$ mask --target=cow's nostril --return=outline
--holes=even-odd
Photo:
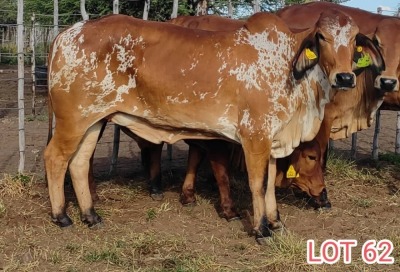
[[[380,86],[381,90],[388,91],[392,91],[394,90],[397,83],[397,81],[396,79],[382,78],[380,80]]]
[[[350,73],[338,73],[336,76],[336,86],[334,87],[345,88],[350,88],[354,87],[355,83],[354,79],[354,75]]]

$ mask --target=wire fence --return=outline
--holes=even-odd
[[[54,25],[40,25],[33,19],[24,25],[24,53],[25,71],[24,75],[25,139],[25,172],[43,173],[43,152],[47,142],[48,127],[47,94],[47,59],[49,47],[55,36]],[[19,156],[19,142],[18,109],[17,36],[17,24],[2,24],[0,29],[0,151],[2,160],[0,162],[0,173],[14,173],[18,172]],[[380,152],[395,152],[396,122],[397,113],[390,111],[382,111],[382,119],[380,141]],[[128,169],[140,164],[139,150],[135,142],[127,136],[123,134],[121,138],[120,155],[118,168]],[[113,131],[112,125],[108,125],[103,137],[100,141],[96,150],[97,164],[101,164],[100,171],[104,173],[108,172],[112,153]],[[374,131],[373,127],[358,133],[358,146],[356,157],[360,158],[370,156]],[[340,151],[346,156],[351,156],[351,139],[335,141],[335,148]],[[180,143],[172,148],[183,151],[187,150],[187,145]],[[184,157],[173,152],[172,160],[185,161]],[[168,157],[166,150],[163,155],[166,161]],[[61,32],[66,26],[57,26]]]
[[[19,110],[18,106],[17,89],[17,65],[0,65],[0,152],[1,156],[0,167],[0,173],[17,173],[19,162],[19,143],[18,114]],[[31,72],[28,65],[25,70],[24,106],[25,106],[25,172],[31,173],[44,174],[43,156],[43,152],[47,143],[48,128],[47,89],[38,85],[34,104],[32,97],[32,86],[33,84]],[[98,173],[103,174],[108,173],[112,151],[113,135],[113,124],[109,124],[105,132],[96,149],[96,157],[95,164],[98,168]],[[126,135],[122,135],[121,140],[120,155],[118,169],[128,169],[136,166],[140,166],[140,157],[139,150],[135,142]],[[36,112],[35,116],[32,112]]]

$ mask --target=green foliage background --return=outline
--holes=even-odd
[[[31,19],[35,14],[35,23],[41,26],[43,35],[40,39],[36,41],[35,49],[37,53],[35,58],[37,65],[43,65],[46,61],[46,57],[52,38],[50,34],[53,28],[53,18],[54,0],[24,0],[24,23],[28,34],[33,23]],[[11,28],[15,28],[17,17],[17,0],[0,0],[0,34],[8,38],[8,40],[0,45],[0,63],[7,64],[17,64],[16,46]],[[70,25],[82,20],[80,9],[80,0],[58,0],[59,18],[59,24],[61,30]],[[160,21],[164,21],[169,20],[172,12],[173,0],[150,0],[149,20]],[[113,0],[85,0],[86,11],[91,19],[97,18],[108,14],[112,14],[113,10]],[[119,12],[139,18],[143,18],[144,0],[119,0]],[[253,0],[231,0],[235,12],[233,18],[241,18],[249,16],[253,13]],[[284,5],[307,2],[307,0],[260,0],[261,10],[272,12],[280,8]],[[228,0],[207,0],[209,14],[227,15]],[[198,2],[203,0],[179,0],[178,15],[195,15]],[[27,46],[26,64],[31,62],[30,55],[28,51],[32,49]],[[329,2],[341,3],[349,0],[330,0]]]
[[[42,24],[53,25],[53,0],[24,0],[24,7],[25,21],[29,21],[34,12],[37,20]],[[80,0],[59,0],[59,25],[70,25],[81,20],[80,11]],[[172,11],[173,0],[151,0],[149,18],[150,20],[163,21],[170,19]],[[112,13],[112,0],[86,0],[86,10],[89,14],[90,18],[96,18],[100,16]],[[0,24],[15,24],[17,12],[17,0],[0,0]],[[120,13],[142,18],[144,6],[144,0],[120,0]],[[236,12],[234,17],[242,17],[243,13],[251,14],[252,8],[252,0],[231,0]],[[208,0],[209,13],[225,15],[227,11],[228,0]],[[196,5],[199,0],[180,0],[178,15],[185,15],[194,14]],[[260,2],[262,11],[273,11],[283,6],[283,0],[261,0]],[[285,4],[291,4],[308,2],[306,0],[284,0]],[[329,0],[328,2],[342,3],[349,0]]]

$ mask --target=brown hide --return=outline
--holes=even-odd
[[[326,106],[324,119],[319,132],[316,137],[321,147],[323,154],[326,154],[329,137],[335,140],[348,137],[353,133],[367,128],[371,126],[376,110],[381,105],[383,98],[391,107],[400,105],[396,104],[399,98],[398,86],[400,55],[400,51],[399,47],[394,45],[400,43],[400,21],[398,18],[376,14],[361,10],[331,3],[323,2],[314,2],[301,5],[296,5],[290,6],[278,11],[277,15],[287,22],[290,27],[297,27],[302,28],[312,26],[317,19],[319,14],[325,10],[333,8],[340,10],[351,16],[360,28],[360,32],[371,37],[380,44],[379,49],[385,61],[385,68],[381,76],[370,69],[363,71],[357,78],[357,85],[352,92],[338,92],[331,103]],[[394,80],[397,82],[392,91],[386,91],[386,87],[381,85],[383,80],[391,82]],[[322,161],[324,167],[326,162]],[[382,90],[375,89],[380,87]],[[321,157],[324,159],[326,155]]]
[[[389,109],[398,109],[400,105],[399,78],[400,80],[400,18],[372,13],[364,10],[326,2],[314,2],[298,5],[294,5],[281,9],[276,14],[283,19],[290,27],[299,28],[307,28],[313,26],[318,19],[320,13],[325,10],[335,8],[351,16],[357,25],[359,26],[360,32],[372,38],[378,45],[385,61],[385,68],[381,75],[373,79],[375,87],[382,90],[384,92],[384,102],[383,107]],[[393,90],[396,92],[389,92]]]
[[[253,202],[254,214],[254,228],[258,236],[268,235],[264,222],[266,217],[272,227],[280,227],[273,185],[270,181],[265,194],[263,188],[265,168],[269,165],[268,180],[275,180],[274,171],[275,158],[288,155],[300,141],[314,138],[320,124],[325,104],[333,94],[330,85],[347,87],[354,84],[351,67],[355,38],[359,30],[347,16],[335,11],[328,11],[323,14],[315,27],[300,33],[292,33],[282,20],[271,14],[256,14],[247,21],[245,27],[236,31],[214,32],[187,29],[169,24],[144,21],[121,15],[107,16],[97,20],[77,23],[59,35],[54,41],[50,51],[49,66],[49,98],[56,117],[55,132],[45,151],[45,163],[53,221],[61,226],[67,226],[73,223],[65,212],[65,198],[63,188],[65,172],[68,166],[82,215],[82,220],[90,226],[98,224],[102,219],[95,213],[88,184],[89,161],[97,142],[104,118],[127,128],[138,136],[156,144],[163,142],[173,143],[181,139],[226,139],[243,145]],[[336,30],[342,33],[343,41],[324,41],[324,46],[319,46],[318,34],[330,38]],[[315,58],[306,57],[307,51],[314,51]],[[319,61],[327,65],[312,67]],[[343,82],[343,75],[350,75],[349,79]]]
[[[195,198],[194,194],[196,171],[201,160],[201,152],[199,148],[203,149],[209,159],[212,158],[217,162],[211,162],[211,165],[220,164],[218,168],[213,167],[214,173],[220,193],[222,215],[228,220],[238,217],[233,207],[229,205],[233,203],[230,196],[229,186],[229,182],[222,181],[218,178],[229,178],[229,166],[228,161],[236,160],[230,164],[236,169],[240,168],[245,170],[245,166],[243,154],[240,146],[221,141],[189,141],[189,150],[188,167],[185,180],[182,189],[181,202],[185,205],[195,202]],[[322,192],[325,186],[320,163],[321,158],[320,153],[319,146],[314,144],[300,144],[300,147],[295,149],[296,154],[301,154],[301,156],[296,156],[297,160],[291,160],[287,158],[278,159],[277,164],[277,173],[276,186],[283,188],[294,186],[299,188],[310,196],[314,198],[317,207],[326,206],[330,203],[326,199],[321,201]],[[218,16],[181,16],[168,22],[190,28],[201,29],[215,31],[225,31],[239,28],[245,24],[245,21],[236,20],[225,18]],[[286,174],[291,163],[299,174],[299,178],[287,178]],[[307,153],[314,154],[318,161],[308,159]]]
[[[208,15],[206,16],[182,16],[172,19],[167,22],[172,24],[193,29],[199,29],[213,31],[225,31],[236,30],[244,26],[245,22],[244,20],[236,20],[214,15]]]
[[[327,107],[324,120],[319,134],[321,145],[326,146],[328,141],[329,135],[326,131],[333,125],[334,131],[330,134],[334,139],[348,137],[351,133],[370,126],[373,115],[378,105],[381,95],[373,89],[373,84],[372,71],[365,71],[358,78],[358,86],[351,92],[340,92],[335,96],[333,101]],[[288,158],[278,160],[277,165],[278,170],[276,184],[279,185],[291,184],[298,187],[311,196],[318,198],[324,191],[324,181],[320,163],[322,159],[321,155],[316,157],[321,160],[316,162],[304,155],[300,156],[296,154],[315,152],[320,154],[315,140],[311,143],[305,144],[301,144],[295,153]],[[244,22],[213,16],[192,17],[187,16],[185,17],[180,17],[178,21],[171,21],[171,23],[176,23],[183,26],[211,30],[227,30],[237,27]],[[290,165],[289,162],[296,168],[299,177],[290,180],[290,183],[286,178],[286,173]],[[194,179],[185,179],[184,187],[194,188]],[[297,25],[288,23],[289,27],[298,28],[310,28],[310,23]],[[217,150],[206,147],[208,154],[213,154]],[[193,200],[193,197],[184,197],[182,198],[184,203],[189,199]],[[310,176],[306,169],[316,169]],[[306,21],[301,12],[299,12],[302,16],[300,21]],[[183,187],[183,196],[188,192]],[[220,188],[220,192],[228,190]],[[366,83],[368,80],[372,83],[368,85]],[[189,163],[193,161],[189,157]],[[197,169],[194,165],[191,169]],[[316,20],[310,22],[315,24]]]

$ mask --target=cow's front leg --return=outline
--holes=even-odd
[[[265,196],[266,213],[269,225],[268,226],[270,229],[275,230],[281,229],[283,226],[281,222],[279,217],[279,213],[277,207],[275,192],[275,188],[276,172],[277,172],[276,165],[276,159],[271,157],[269,160],[268,167],[268,171],[267,190]]]
[[[161,176],[161,156],[162,152],[163,144],[155,144],[149,143],[150,147],[146,147],[141,150],[142,154],[142,159],[147,161],[144,161],[144,165],[145,171],[148,176],[149,182],[149,187],[150,195],[153,200],[159,201],[163,200],[164,195],[163,192]]]
[[[85,135],[79,145],[77,150],[71,160],[69,168],[74,189],[79,205],[81,212],[81,220],[90,227],[98,226],[102,221],[101,217],[95,212],[88,180],[90,164],[90,159],[92,156],[95,149],[102,125],[101,123],[97,123],[88,129]]]
[[[163,143],[159,144],[155,144],[148,141],[140,137],[135,134],[127,127],[121,127],[121,130],[136,141],[141,151],[141,157],[143,166],[148,179],[148,182],[150,195],[153,200],[160,201],[164,198],[161,175],[161,156],[163,147]]]
[[[269,147],[267,151],[260,153],[251,152],[251,149],[250,149],[244,145],[243,146],[248,173],[249,185],[252,194],[252,198],[254,214],[254,220],[253,225],[257,241],[262,238],[270,236],[272,234],[268,228],[268,223],[265,216],[265,200],[264,179],[266,168],[268,162],[269,156]]]

